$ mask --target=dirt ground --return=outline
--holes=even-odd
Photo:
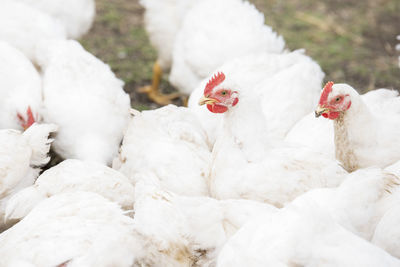
[[[266,23],[271,26],[285,38],[288,48],[292,50],[302,48],[320,64],[326,74],[325,81],[330,80],[349,83],[361,92],[383,87],[388,88],[400,89],[400,70],[398,66],[398,54],[395,49],[396,37],[400,32],[400,0],[330,0],[326,1],[316,0],[250,0],[261,11],[265,14]],[[156,57],[156,52],[150,45],[145,31],[143,27],[143,8],[139,5],[138,0],[96,0],[97,8],[96,20],[90,32],[80,41],[89,51],[110,65],[118,77],[125,81],[125,90],[130,94],[133,107],[141,110],[158,107],[154,104],[149,102],[145,96],[136,93],[136,89],[141,86],[150,83],[152,65]],[[168,77],[166,73],[163,78],[162,86],[166,91],[173,90],[168,83]]]

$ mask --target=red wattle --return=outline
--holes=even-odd
[[[28,128],[34,123],[35,123],[35,120],[31,109],[30,106],[29,106],[27,110],[27,117],[28,119],[25,127]]]
[[[227,111],[229,109],[225,106],[216,104],[207,104],[207,109],[212,112],[215,113],[223,113]]]
[[[329,112],[328,117],[329,119],[333,120],[339,117],[340,113],[338,112]]]
[[[235,98],[232,104],[232,106],[234,106],[238,103],[239,99],[237,98]]]

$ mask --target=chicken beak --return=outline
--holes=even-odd
[[[199,101],[198,103],[199,105],[210,104],[215,104],[213,103],[219,102],[215,99],[206,97],[203,96]]]
[[[321,107],[323,106],[318,105],[316,110],[315,111],[315,117],[317,118],[323,114],[324,113],[330,110],[327,108]]]

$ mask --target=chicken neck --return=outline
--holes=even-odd
[[[373,141],[373,137],[376,129],[374,129],[373,124],[374,119],[367,107],[363,102],[360,96],[356,92],[352,94],[352,104],[350,109],[345,112],[341,113],[339,117],[334,122],[334,133],[335,153],[336,157],[342,164],[345,169],[350,172],[354,171],[363,166],[360,162],[360,148],[367,146]]]

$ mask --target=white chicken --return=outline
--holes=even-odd
[[[361,267],[400,266],[400,260],[388,254],[388,253],[346,230],[338,224],[315,202],[298,200],[271,216],[257,219],[246,224],[229,240],[222,250],[218,258],[218,267],[253,266],[251,267],[266,266],[332,266]]]
[[[157,63],[162,70],[167,70],[170,68],[172,61],[172,55],[173,47],[177,33],[181,26],[182,21],[190,8],[202,0],[167,0],[163,1],[153,0],[140,0],[140,4],[145,8],[144,18],[145,26],[147,32],[151,43],[156,49],[158,54]]]
[[[207,136],[200,123],[192,112],[186,108],[169,105],[158,109],[149,111],[144,111],[132,118],[124,137],[119,156],[113,163],[113,168],[121,172],[131,179],[135,180],[139,180],[147,174],[154,174],[162,186],[162,188],[178,194],[193,196],[208,195],[207,179],[209,174],[211,151],[208,145]]]
[[[40,114],[42,107],[42,100],[41,77],[32,64],[25,56],[22,52],[13,47],[6,42],[0,41],[0,129],[16,129],[21,130],[27,128],[35,122],[40,120]]]
[[[180,28],[187,11],[201,0],[166,0],[162,1],[154,0],[140,0],[140,4],[145,8],[144,18],[145,26],[147,32],[152,46],[156,48],[158,55],[153,67],[153,76],[151,85],[140,88],[138,92],[147,93],[150,99],[160,104],[169,104],[171,99],[177,97],[179,94],[172,94],[167,97],[159,93],[158,89],[162,74],[163,71],[167,71],[170,69],[172,62],[172,56],[176,35]]]
[[[16,225],[0,235],[0,266],[9,266],[13,263],[20,261],[38,266],[61,266],[64,262],[70,266],[187,266],[192,263],[214,262],[218,250],[231,235],[248,220],[254,216],[262,214],[266,215],[276,213],[276,208],[264,204],[243,200],[218,201],[214,199],[202,197],[198,198],[182,197],[140,181],[137,185],[135,196],[135,214],[134,219],[124,216],[124,212],[115,204],[92,192],[74,192],[58,194],[42,201],[23,219]]]
[[[396,184],[392,183],[390,187],[387,188],[387,192],[392,194],[393,196],[389,197],[384,206],[385,210],[384,215],[380,218],[379,222],[376,226],[372,237],[371,242],[380,247],[384,249],[392,255],[399,258],[400,256],[400,232],[397,226],[400,221],[399,211],[400,209],[400,193],[399,182],[397,179]],[[398,162],[386,168],[385,167],[385,171],[390,172],[394,174],[398,177],[400,177],[400,160]]]
[[[365,96],[366,101],[350,86],[346,84],[333,84],[333,82],[329,82],[325,86],[321,94],[319,104],[315,112],[316,116],[323,116],[334,121],[334,133],[335,153],[336,157],[343,165],[347,171],[353,171],[360,168],[374,166],[383,168],[400,160],[400,98],[397,91],[392,91],[384,89],[377,90]],[[368,97],[377,101],[368,101]]]
[[[129,120],[130,104],[129,96],[122,90],[123,82],[116,78],[108,66],[92,55],[84,50],[78,42],[71,40],[67,41],[49,41],[40,43],[36,55],[37,60],[43,70],[44,121],[57,123],[60,127],[54,143],[54,150],[64,158],[70,158],[96,161],[103,164],[111,164],[112,159],[117,155],[120,142],[123,136],[123,132],[127,126]]]
[[[169,79],[172,85],[176,87],[182,94],[190,94],[199,83],[203,79],[207,77],[218,67],[229,60],[247,55],[264,53],[268,52],[273,53],[280,53],[284,50],[285,43],[282,37],[277,35],[270,27],[264,24],[264,16],[253,5],[246,1],[240,0],[201,0],[193,4],[194,1],[190,1],[186,5],[183,13],[178,7],[179,14],[186,13],[174,40],[172,59],[172,65]],[[179,0],[176,4],[179,8],[182,5]],[[152,94],[157,89],[152,86]],[[173,24],[175,29],[177,24]],[[159,100],[164,100],[160,96]]]
[[[87,162],[71,159],[66,160],[54,167],[47,170],[39,176],[33,185],[22,190],[11,197],[7,204],[5,216],[6,220],[16,220],[24,217],[41,201],[54,195],[67,192],[82,191],[88,191],[96,193],[116,203],[124,209],[132,209],[134,202],[134,187],[126,177],[120,173],[104,165],[94,162]]]
[[[323,153],[333,159],[335,159],[335,149],[333,129],[333,122],[329,120],[317,120],[315,117],[315,112],[313,111],[305,116],[296,123],[290,130],[285,137],[285,141],[291,143],[308,147],[316,151]]]
[[[385,214],[381,219],[375,229],[374,235],[372,238],[371,242],[376,245],[382,248],[388,252],[392,255],[398,258],[400,257],[400,232],[398,226],[400,222],[400,202],[399,202],[388,210]]]
[[[287,133],[299,119],[309,112],[313,110],[318,99],[321,86],[324,76],[324,74],[318,64],[309,57],[304,55],[304,51],[300,50],[289,53],[277,54],[266,53],[242,57],[230,61],[217,69],[215,73],[222,72],[238,87],[247,90],[251,90],[262,99],[262,109],[271,137],[278,139],[283,139]],[[204,80],[192,93],[189,100],[189,108],[193,110],[199,118],[209,137],[211,143],[214,143],[218,134],[223,115],[217,114],[211,114],[209,111],[198,105],[198,100],[203,94],[208,80]],[[275,114],[281,114],[276,117]]]
[[[47,154],[49,151],[52,140],[48,138],[50,133],[54,132],[58,128],[54,125],[46,124],[41,125],[37,124],[33,124],[29,129],[22,133],[16,130],[0,130],[0,204],[0,231],[7,226],[3,224],[4,218],[5,206],[8,199],[20,190],[33,184],[40,171],[40,167],[47,164],[50,159]]]
[[[0,0],[1,7],[0,10],[0,39],[9,43],[22,51],[30,60],[34,60],[35,48],[36,44],[42,40],[53,39],[66,39],[66,32],[64,26],[57,20],[43,12],[37,9],[24,4],[8,0]]]
[[[200,81],[212,74],[215,69],[227,61],[239,57],[247,55],[265,53],[279,53],[283,52],[285,43],[282,37],[277,35],[270,27],[264,24],[264,15],[255,8],[255,6],[246,1],[240,0],[203,0],[187,12],[181,28],[176,38],[173,54],[173,62],[170,75],[170,82],[182,92],[189,95],[200,82]]]
[[[288,133],[285,140],[289,142],[307,146],[315,150],[328,154],[333,158],[335,158],[334,123],[332,120],[320,120],[315,119],[315,112],[313,111],[300,120]],[[394,90],[383,89],[371,90],[365,94],[361,95],[361,100],[368,108],[374,117],[379,117],[386,116],[386,106],[390,109],[389,114],[392,114],[396,112],[396,102],[398,102],[398,92]]]
[[[83,35],[88,32],[93,22],[95,14],[95,0],[71,0],[67,1],[59,0],[12,0],[15,2],[19,2],[23,3],[40,10],[46,13],[51,16],[56,20],[60,21],[66,30],[67,37],[73,39],[78,39]]]
[[[206,86],[200,104],[207,104],[208,110],[214,113],[224,113],[221,131],[213,148],[213,159],[210,186],[211,195],[219,199],[234,198],[244,198],[262,201],[281,207],[299,195],[313,188],[326,187],[334,187],[340,184],[346,173],[335,161],[304,147],[290,146],[275,139],[275,125],[271,123],[272,127],[271,131],[261,104],[265,100],[257,93],[257,89],[252,90],[237,86],[233,77],[227,77],[222,73],[217,73]],[[272,96],[268,101],[272,106],[267,106],[272,114],[267,114],[272,122],[286,119],[285,114],[296,116],[300,115],[303,105],[300,101],[309,101],[307,89],[303,87],[304,93],[300,92],[293,93],[300,96],[287,103],[282,101],[283,108]],[[280,99],[279,94],[289,97],[290,85],[280,84],[281,79],[276,79],[281,75],[276,75],[270,82],[269,86],[276,90],[277,99]],[[300,74],[305,71],[304,65],[300,64],[296,73]],[[290,80],[291,83],[296,84],[296,80]],[[269,90],[270,95],[274,96],[273,91]],[[272,109],[277,105],[277,110]],[[259,87],[260,91],[264,89]]]
[[[400,202],[400,179],[390,172],[384,171],[378,168],[359,169],[350,174],[338,188],[326,188],[311,190],[304,194],[298,197],[298,199],[315,201],[322,208],[339,224],[355,234],[369,241],[372,237],[378,223],[384,215],[389,210]]]
[[[141,247],[134,235],[133,219],[124,215],[124,211],[115,204],[97,194],[89,192],[74,192],[56,195],[39,203],[24,219],[0,235],[0,266],[10,266],[19,261],[36,266],[114,266],[125,267],[132,266],[136,256],[140,256]]]
[[[380,220],[375,229],[375,231],[371,241],[374,244],[382,248],[388,252],[392,255],[398,258],[400,257],[400,232],[398,226],[400,222],[400,200],[397,205],[393,205],[384,215]]]
[[[228,239],[232,235],[251,218],[261,215],[269,216],[277,211],[275,207],[262,203],[246,200],[224,200],[220,201],[206,197],[185,197],[160,189],[157,183],[148,182],[155,177],[147,177],[146,182],[141,181],[136,184],[135,215],[134,219],[136,228],[144,237],[149,246],[147,250],[161,251],[165,253],[164,261],[158,258],[153,260],[152,264],[163,266],[213,266],[215,260],[219,250]]]

